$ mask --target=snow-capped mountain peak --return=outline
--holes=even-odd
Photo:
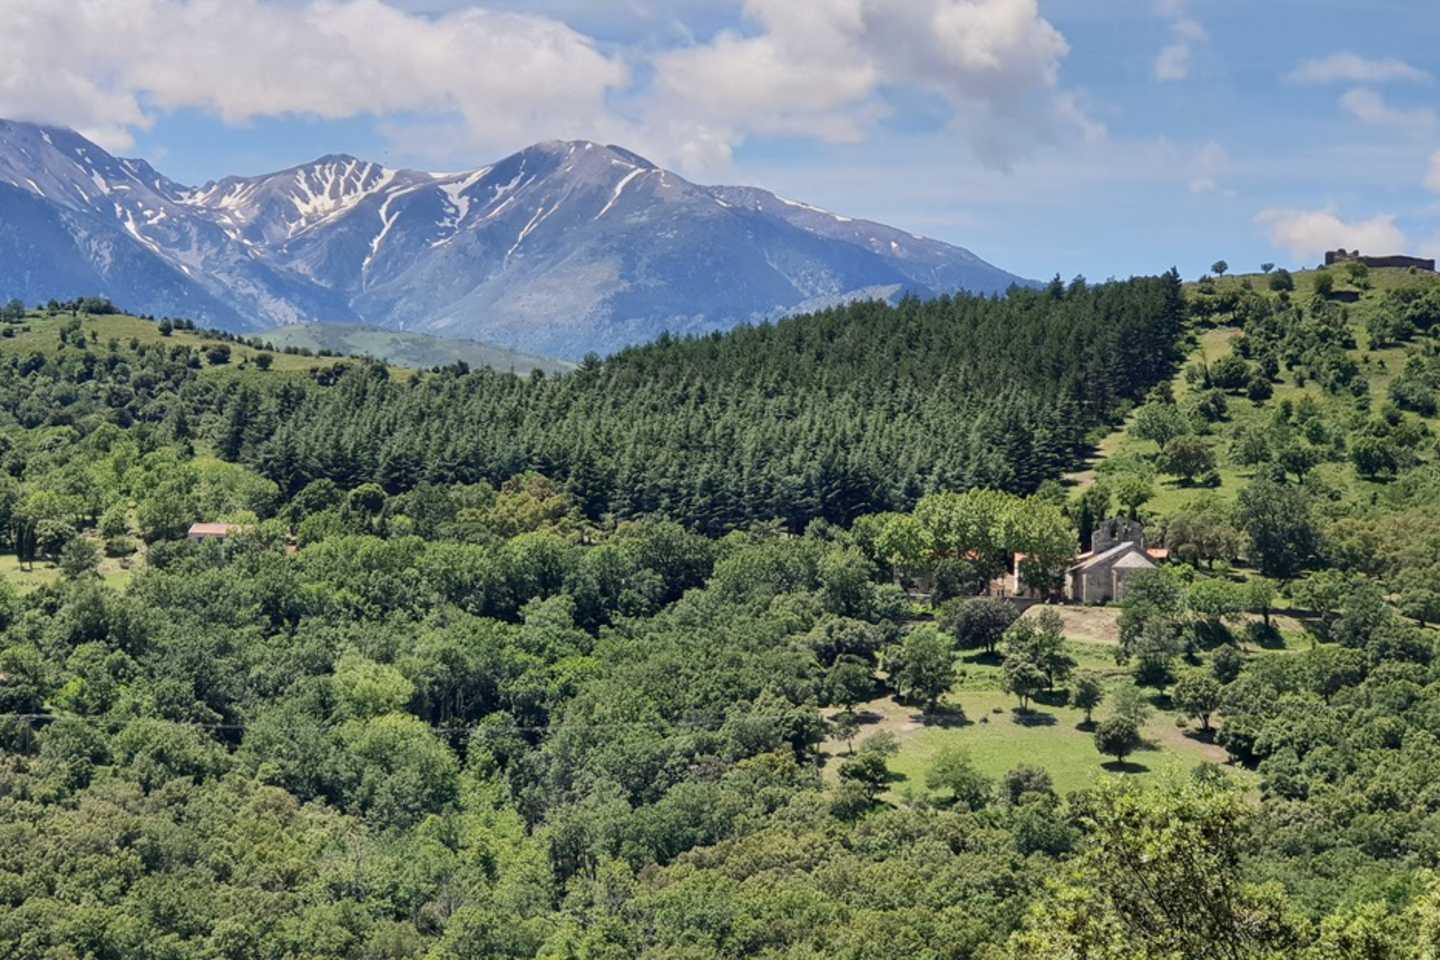
[[[391,169],[347,155],[334,154],[273,174],[256,177],[229,177],[182,194],[181,201],[191,207],[207,211],[235,238],[259,244],[283,243],[332,218],[340,216],[399,181],[403,183],[416,182],[428,175]]]
[[[340,153],[257,177],[229,177],[190,189],[167,179],[142,160],[117,159],[71,130],[0,121],[0,299],[105,294],[133,310],[181,315],[238,330],[307,321],[368,324],[477,338],[552,356],[575,357],[649,339],[660,332],[702,332],[864,296],[923,295],[963,289],[990,294],[1022,281],[960,248],[749,187],[708,187],[695,184],[624,148],[582,140],[542,142],[478,169],[442,174],[396,169]]]

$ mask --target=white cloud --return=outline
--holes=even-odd
[[[668,52],[656,59],[657,90],[651,110],[681,129],[687,117],[700,117],[710,138],[733,145],[752,135],[799,133],[831,142],[858,141],[887,112],[883,92],[888,86],[918,89],[943,97],[954,113],[956,128],[963,131],[983,160],[1002,166],[1038,141],[1054,137],[1059,126],[1075,127],[1084,136],[1095,136],[1097,126],[1058,87],[1059,65],[1070,49],[1061,34],[1040,15],[1036,0],[778,0],[745,0],[744,12],[760,29],[752,34],[724,30],[708,43]]]
[[[1226,150],[1218,142],[1210,141],[1203,145],[1188,162],[1189,177],[1188,186],[1191,193],[1218,193],[1227,196],[1234,196],[1234,191],[1222,188],[1220,178],[1231,166],[1230,158]]]
[[[1413,129],[1433,126],[1438,118],[1433,108],[1413,108],[1409,109],[1393,107],[1375,90],[1358,86],[1341,95],[1339,102],[1343,110],[1362,122],[1373,125]]]
[[[1429,191],[1440,194],[1440,151],[1436,151],[1430,158],[1428,170],[1424,181],[1424,185]]]
[[[605,35],[607,18],[584,0],[93,0],[83,3],[0,0],[0,115],[72,125],[112,148],[126,147],[164,112],[197,108],[236,124],[272,116],[376,117],[409,157],[512,148],[543,137],[585,137],[623,141],[695,173],[727,167],[737,145],[753,135],[799,136],[830,142],[855,142],[867,138],[888,112],[887,93],[897,89],[937,94],[949,103],[954,129],[987,161],[1001,166],[1039,143],[1074,134],[1085,140],[1104,136],[1104,128],[1085,113],[1076,94],[1058,88],[1058,72],[1069,46],[1031,0],[743,0],[743,12],[757,30],[710,30],[710,41],[696,45],[685,31],[666,31],[669,44],[605,45],[561,21],[558,14]],[[677,7],[711,25],[725,19],[709,0],[631,0],[628,17],[639,22],[673,19]]]
[[[1290,82],[1308,85],[1322,85],[1335,82],[1364,83],[1407,82],[1429,83],[1434,77],[1427,71],[1395,58],[1369,59],[1350,52],[1339,52],[1326,57],[1304,61],[1286,77]]]
[[[250,0],[108,0],[102,3],[34,3],[29,0],[0,0],[0,115],[70,124],[114,147],[126,146],[132,131],[153,123],[153,111],[198,107],[237,124],[257,117],[294,114],[331,118],[423,112],[458,114],[475,144],[513,146],[535,135],[564,136],[597,133],[614,123],[606,107],[607,93],[627,83],[627,69],[618,59],[602,54],[589,39],[554,19],[470,7],[435,17],[407,13],[378,0],[307,0],[283,4]]]
[[[1189,74],[1192,57],[1191,47],[1184,43],[1176,43],[1164,47],[1157,56],[1154,68],[1156,78],[1163,81],[1172,81],[1185,79]]]
[[[1196,48],[1208,42],[1208,33],[1201,23],[1187,15],[1186,0],[1160,0],[1156,7],[1160,15],[1170,20],[1171,43],[1162,48],[1154,61],[1154,72],[1156,79],[1163,82],[1184,80],[1189,76]]]
[[[1083,105],[1079,96],[1073,92],[1067,91],[1058,94],[1055,98],[1055,113],[1063,126],[1077,130],[1084,141],[1091,144],[1104,142],[1108,136],[1108,130],[1103,123],[1093,118]]]
[[[1266,209],[1256,216],[1255,222],[1267,228],[1272,243],[1288,252],[1298,259],[1317,258],[1327,251],[1339,248],[1354,249],[1377,255],[1395,254],[1406,249],[1406,236],[1396,225],[1394,215],[1380,215],[1367,220],[1346,222],[1331,210],[1313,211],[1278,209]]]

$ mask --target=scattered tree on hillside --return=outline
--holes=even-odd
[[[1283,580],[1291,579],[1311,561],[1319,547],[1320,539],[1318,530],[1312,516],[1309,498],[1300,488],[1268,479],[1259,479],[1240,492],[1236,509],[1236,524],[1249,536],[1252,558],[1265,576]]]
[[[1186,484],[1193,483],[1197,477],[1203,477],[1214,472],[1216,465],[1215,454],[1209,443],[1202,438],[1194,435],[1176,436],[1166,443],[1157,462],[1162,472],[1179,477]]]
[[[853,713],[854,707],[870,698],[874,684],[869,665],[859,657],[849,654],[839,656],[826,675],[824,687],[828,701],[832,704],[842,706],[846,713]]]
[[[1117,763],[1123,763],[1125,757],[1139,749],[1143,742],[1137,725],[1132,719],[1122,716],[1113,716],[1099,723],[1094,730],[1094,739],[1097,750],[1102,754],[1115,757]]]
[[[1211,493],[1191,502],[1165,517],[1163,527],[1164,543],[1174,557],[1196,564],[1202,563],[1212,567],[1216,561],[1230,561],[1240,553],[1243,538],[1240,531],[1233,525],[1232,510]]]
[[[1013,671],[1008,669],[1013,660],[1025,660],[1045,676],[1046,690],[1052,690],[1067,680],[1076,662],[1065,652],[1064,621],[1054,610],[1044,609],[1016,621],[1004,634],[1004,649],[1008,674]],[[1017,668],[1014,672],[1018,675],[1027,675]]]
[[[866,799],[872,803],[888,787],[891,775],[886,761],[898,752],[898,741],[887,731],[882,731],[867,738],[853,754],[841,762],[838,773],[841,779],[858,785],[864,792]]]
[[[1246,609],[1253,613],[1258,613],[1262,616],[1264,628],[1271,628],[1271,616],[1278,592],[1274,583],[1263,578],[1255,578],[1246,583],[1245,598]]]
[[[1188,419],[1178,407],[1172,403],[1163,403],[1151,401],[1137,409],[1129,432],[1135,439],[1152,441],[1162,448],[1173,439],[1191,432],[1191,425]]]
[[[923,624],[910,630],[899,645],[891,649],[886,661],[891,683],[904,699],[921,703],[926,712],[933,711],[955,680],[954,640],[932,624]]]
[[[852,711],[843,711],[831,717],[830,724],[831,734],[837,739],[846,743],[847,753],[854,754],[853,741],[860,728],[860,720]]]
[[[994,783],[978,771],[968,753],[960,748],[950,747],[941,751],[926,774],[925,782],[928,790],[949,792],[956,804],[970,810],[980,810],[988,804],[993,795]]]
[[[1094,671],[1082,671],[1076,675],[1071,693],[1071,701],[1074,706],[1084,711],[1085,715],[1084,723],[1088,726],[1092,724],[1093,711],[1104,701],[1105,694],[1101,678]]]
[[[1028,657],[1021,655],[1008,655],[1002,665],[1002,685],[1006,692],[1013,694],[1017,699],[1019,711],[1023,713],[1028,712],[1032,698],[1048,688],[1048,676],[1041,667]]]
[[[1118,623],[1121,637],[1116,656],[1122,663],[1132,659],[1138,661],[1137,674],[1159,684],[1168,676],[1171,664],[1187,648],[1184,636],[1186,597],[1184,586],[1170,569],[1164,567],[1153,570],[1140,570],[1129,578]]]
[[[1172,701],[1184,716],[1200,720],[1202,732],[1211,733],[1211,718],[1220,705],[1222,689],[1220,683],[1208,672],[1200,670],[1188,671],[1179,678],[1170,691]]]
[[[1117,502],[1125,509],[1127,517],[1132,520],[1138,519],[1140,509],[1153,498],[1155,492],[1153,479],[1149,474],[1138,471],[1126,471],[1115,477],[1112,481]]]
[[[999,598],[987,597],[959,598],[949,601],[942,607],[939,620],[941,630],[954,637],[960,649],[979,649],[993,655],[1005,634],[1020,615],[1016,605]]]

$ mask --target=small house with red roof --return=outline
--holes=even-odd
[[[241,532],[243,528],[239,525],[223,523],[194,523],[188,530],[187,539],[193,542],[199,542],[209,540],[225,540]]]

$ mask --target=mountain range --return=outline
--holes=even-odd
[[[750,187],[699,186],[623,148],[581,141],[539,143],[482,169],[451,174],[398,170],[341,154],[259,177],[230,177],[196,187],[175,183],[143,160],[117,158],[70,129],[0,120],[0,296],[33,301],[101,294],[133,311],[181,316],[242,333],[301,323],[336,323],[482,340],[537,354],[574,358],[651,339],[661,332],[700,333],[864,297],[928,296],[959,290],[988,294],[1029,282],[989,264],[968,250],[868,221],[853,219]]]

